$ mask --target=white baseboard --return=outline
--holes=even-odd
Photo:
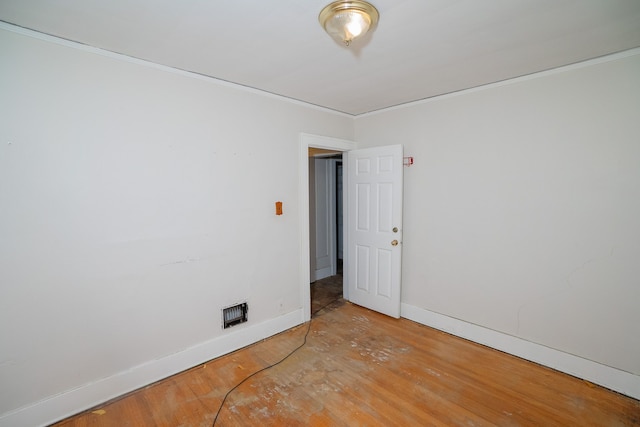
[[[636,399],[640,399],[640,376],[557,350],[519,338],[460,320],[403,303],[401,307],[401,316],[422,324],[519,357],[586,380]]]
[[[253,343],[303,323],[302,308],[282,316],[254,325],[243,327],[228,334],[156,360],[150,361],[114,375],[53,396],[25,407],[0,415],[0,427],[29,427],[47,425],[65,418],[137,389]]]
[[[314,277],[314,281],[320,280],[331,276],[335,274],[335,272],[333,271],[331,266],[330,266],[315,271]]]

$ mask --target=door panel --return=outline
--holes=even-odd
[[[356,264],[355,268],[356,276],[354,283],[356,283],[357,289],[363,291],[368,292],[369,288],[369,266],[370,254],[369,256],[370,248],[367,246],[362,246],[358,245],[356,248],[357,253],[356,260]]]
[[[361,231],[368,232],[370,227],[369,213],[369,209],[358,209],[358,207],[363,206],[368,206],[370,198],[370,184],[367,183],[363,184],[357,184],[356,187],[357,196],[356,197],[358,203],[356,204],[357,226],[357,230]]]
[[[347,267],[350,300],[355,303],[397,318],[400,314],[402,218],[402,180],[403,170],[402,161],[403,151],[401,145],[391,146],[349,151],[347,155],[348,169],[348,243],[349,263]]]
[[[392,264],[392,253],[390,250],[378,249],[378,258],[377,262],[378,268],[378,294],[382,297],[391,298],[392,294],[392,269],[390,268]]]

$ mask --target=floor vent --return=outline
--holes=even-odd
[[[243,303],[234,306],[223,309],[223,328],[225,329],[238,324],[246,322],[248,319],[248,303]]]

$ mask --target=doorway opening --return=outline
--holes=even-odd
[[[342,166],[345,185],[343,193],[344,240],[343,295],[346,300],[399,319],[401,312],[401,274],[402,256],[403,148],[401,144],[372,147],[356,150],[355,142],[302,134],[299,159],[300,205],[300,293],[303,323],[310,319],[310,284],[311,272],[310,266],[309,215],[309,147],[348,152],[346,159]]]
[[[299,150],[299,192],[300,208],[299,212],[300,230],[300,250],[299,267],[300,275],[299,279],[302,314],[302,322],[308,321],[311,317],[311,282],[316,280],[314,275],[312,278],[310,228],[311,219],[310,174],[310,150],[333,150],[333,155],[356,149],[355,142],[346,140],[307,134],[301,134]],[[348,277],[343,274],[342,287],[342,293],[345,299],[348,299]],[[342,222],[344,230],[341,234],[341,240],[343,248],[348,247],[346,228],[346,222]],[[343,251],[342,271],[347,271],[348,265],[348,251]],[[347,206],[343,204],[342,218],[348,218]],[[346,176],[346,163],[342,163],[343,176]],[[339,266],[336,261],[336,271]]]
[[[342,152],[309,148],[309,200],[310,260],[310,274],[311,316],[334,302],[341,300],[343,296],[343,269],[344,265],[343,224],[343,159]]]

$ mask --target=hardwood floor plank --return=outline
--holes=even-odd
[[[440,426],[640,426],[640,402],[553,370],[403,319],[393,319],[340,300],[321,310],[311,322],[157,383],[94,409],[107,411],[102,415],[88,411],[57,424],[61,426],[210,426],[226,393],[250,374],[279,361],[302,343],[309,326],[307,344],[280,364],[256,375],[231,393],[219,414],[216,426],[410,426],[417,425]]]

